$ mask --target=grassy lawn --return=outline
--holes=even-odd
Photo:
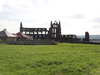
[[[57,45],[12,45],[0,44],[0,75],[100,75],[100,45],[96,45],[82,44],[76,44],[64,43],[60,43]]]

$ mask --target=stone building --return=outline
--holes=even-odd
[[[51,20],[51,27],[49,29],[48,35],[50,39],[59,40],[61,39],[61,28],[60,24],[61,26],[60,22],[60,20],[58,24],[56,20],[53,24]]]
[[[31,37],[24,34],[20,32],[13,34],[15,33],[11,33],[9,32],[5,29],[1,31],[0,32],[0,39],[1,39],[6,42],[9,42],[7,41],[12,42],[23,40],[32,40],[32,38]]]
[[[90,42],[90,37],[89,32],[86,31],[85,34],[85,38],[83,38],[83,41],[86,42]]]
[[[9,32],[5,29],[1,31],[0,32],[0,39],[2,39],[4,41],[17,41],[17,37],[11,33]]]
[[[58,24],[56,20],[53,24],[51,20],[51,26],[48,31],[47,28],[26,28],[22,26],[22,21],[20,24],[20,32],[30,36],[34,38],[32,39],[48,39],[59,40],[61,37],[61,33],[60,20]]]
[[[25,34],[26,35],[33,37],[33,39],[49,39],[57,41],[65,42],[69,42],[80,41],[79,37],[78,39],[76,35],[62,35],[61,32],[61,25],[60,20],[58,23],[57,21],[53,22],[51,21],[49,30],[46,29],[48,28],[27,28],[23,27],[22,22],[20,24],[20,32]]]
[[[47,39],[48,37],[48,32],[47,28],[24,28],[22,25],[22,21],[20,24],[20,32],[30,36],[34,38],[32,39]]]

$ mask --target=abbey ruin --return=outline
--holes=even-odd
[[[51,21],[49,30],[46,29],[48,28],[27,28],[23,27],[22,22],[20,24],[20,32],[25,34],[26,35],[30,36],[34,39],[49,39],[62,42],[77,42],[84,41],[89,42],[89,34],[87,31],[85,37],[82,41],[79,37],[78,39],[76,35],[62,35],[61,32],[61,22],[59,21],[58,23],[57,21],[53,22]]]

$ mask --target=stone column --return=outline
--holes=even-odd
[[[90,40],[89,33],[87,32],[85,32],[85,40],[86,42],[90,42]]]

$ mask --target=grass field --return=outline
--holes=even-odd
[[[62,43],[58,43],[58,45],[12,45],[0,44],[0,75],[100,75],[100,45],[96,45],[82,44],[78,44]]]

